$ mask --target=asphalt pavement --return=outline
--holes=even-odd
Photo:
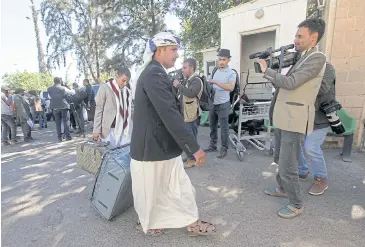
[[[146,236],[134,229],[138,217],[132,208],[111,222],[104,220],[91,205],[90,198],[94,177],[76,166],[76,145],[85,139],[75,138],[71,141],[58,144],[53,121],[48,128],[31,132],[36,139],[33,143],[22,143],[12,146],[2,147],[1,159],[2,247],[82,247],[177,246],[246,246],[315,247],[319,246],[360,247],[365,246],[365,154],[353,153],[353,163],[344,163],[338,156],[339,150],[333,149],[324,151],[329,173],[329,188],[322,196],[312,196],[307,194],[313,179],[301,182],[305,208],[305,215],[292,219],[282,219],[277,216],[277,210],[288,203],[287,199],[267,197],[263,192],[265,188],[275,186],[275,174],[277,167],[271,166],[272,158],[268,153],[249,148],[243,162],[238,161],[233,148],[229,149],[228,156],[222,160],[217,159],[215,154],[209,154],[204,167],[187,169],[187,172],[196,189],[201,220],[214,222],[219,230],[215,236],[201,237],[188,237],[185,229],[175,229],[157,237]],[[208,146],[209,128],[199,128],[199,141],[202,147]]]

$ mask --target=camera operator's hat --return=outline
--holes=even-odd
[[[231,58],[230,51],[229,49],[220,49],[217,56],[222,57],[226,57]]]

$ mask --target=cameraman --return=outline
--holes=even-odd
[[[184,119],[185,125],[195,138],[197,141],[198,128],[199,124],[200,110],[199,100],[202,93],[202,88],[203,84],[201,80],[195,72],[197,65],[196,60],[192,58],[184,59],[182,69],[185,79],[182,85],[176,78],[173,83],[174,87],[178,89],[180,94],[182,94],[182,104],[184,115]],[[184,168],[190,168],[196,165],[195,157],[191,154],[190,154],[187,161],[184,164]]]
[[[299,178],[304,180],[307,179],[309,173],[307,163],[311,164],[314,181],[312,186],[309,191],[309,194],[314,195],[321,195],[328,187],[328,177],[326,165],[321,147],[327,134],[330,130],[330,124],[326,115],[320,108],[321,104],[327,102],[333,102],[335,99],[335,71],[333,67],[330,63],[326,63],[326,67],[319,92],[316,99],[315,106],[316,111],[315,112],[314,128],[312,133],[305,138],[304,147],[305,148],[300,151],[303,152],[300,157],[299,170]]]
[[[303,213],[304,209],[300,192],[300,187],[298,171],[298,167],[300,151],[300,145],[303,140],[305,135],[310,135],[313,129],[315,113],[315,108],[314,104],[319,91],[325,67],[326,57],[323,53],[318,52],[317,44],[323,36],[325,29],[325,22],[320,19],[307,19],[298,25],[298,29],[294,41],[296,51],[301,53],[301,57],[291,68],[285,76],[272,69],[268,68],[266,61],[262,59],[259,60],[261,68],[264,73],[264,78],[268,79],[276,88],[270,110],[270,117],[273,121],[273,125],[276,127],[275,146],[279,155],[277,180],[279,187],[265,190],[265,193],[272,196],[285,197],[289,198],[290,204],[278,211],[278,216],[285,218],[293,218]]]

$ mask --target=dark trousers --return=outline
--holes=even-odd
[[[195,140],[197,140],[198,130],[198,120],[198,119],[191,122],[185,122],[185,125],[192,135],[194,136]],[[194,156],[192,155],[194,154],[188,154],[188,158],[191,160],[195,160]]]
[[[95,113],[96,104],[95,102],[91,102],[90,104],[90,108],[87,110],[88,116],[88,121],[94,121],[94,117]]]
[[[221,139],[222,149],[228,149],[229,131],[229,126],[228,121],[230,109],[230,102],[228,102],[223,104],[215,105],[213,107],[209,112],[209,123],[211,131],[210,134],[210,145],[214,147],[218,146],[217,145],[218,133],[218,121],[219,121],[221,132]]]
[[[68,109],[55,109],[54,112],[55,119],[56,125],[57,135],[59,139],[62,138],[61,127],[61,122],[63,122],[64,128],[64,133],[66,137],[70,137],[69,126],[69,116]]]
[[[83,133],[85,132],[84,128],[85,122],[83,116],[82,107],[81,105],[77,105],[75,106],[71,105],[71,111],[73,114],[75,121],[78,126],[81,133]]]
[[[75,130],[77,126],[77,123],[75,117],[74,111],[70,110],[70,126],[72,126]]]
[[[301,189],[299,180],[298,169],[300,153],[300,147],[301,143],[304,139],[304,134],[277,129],[275,131],[275,153],[277,153],[279,157],[278,162],[279,168],[278,173],[276,178],[280,188],[287,193],[290,202],[294,207],[300,208],[303,206],[300,191]]]
[[[14,119],[12,115],[1,114],[1,121],[2,127],[1,125],[2,131],[2,142],[6,142],[8,137],[9,131],[10,133],[10,140],[14,141],[16,138],[16,124]]]

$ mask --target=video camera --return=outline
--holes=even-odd
[[[295,64],[299,59],[301,55],[297,52],[291,52],[287,51],[294,48],[294,43],[289,45],[283,46],[278,49],[274,50],[270,46],[266,51],[254,53],[254,54],[249,55],[249,59],[254,59],[256,58],[265,59],[265,60],[267,64],[268,68],[281,70],[283,68],[288,67]],[[259,63],[256,60],[254,63],[255,72],[258,73],[262,73],[261,67]],[[272,55],[277,52],[280,52],[280,55],[274,56]]]
[[[184,76],[181,69],[179,69],[168,73],[169,80],[172,82],[176,79],[177,80],[181,83],[183,82],[184,78]]]

